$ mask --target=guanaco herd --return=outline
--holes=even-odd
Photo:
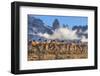
[[[70,42],[72,43],[67,43],[54,41],[42,42],[34,41],[30,41],[28,44],[28,60],[46,60],[61,59],[66,59],[70,58],[68,59],[73,58],[71,59],[80,58],[87,58],[87,55],[88,51],[87,53],[88,48],[87,43],[79,42],[81,43]]]

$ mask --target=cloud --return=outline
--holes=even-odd
[[[81,41],[84,42],[88,42],[88,39],[84,36],[82,36]]]
[[[59,27],[61,28],[56,29],[53,33],[52,35],[46,33],[42,34],[43,33],[38,33],[38,35],[48,39],[57,39],[66,40],[70,39],[71,40],[76,39],[80,39],[77,37],[76,30],[74,31],[67,28]]]
[[[73,39],[81,40],[83,42],[88,42],[88,40],[84,35],[81,37],[77,36],[76,32],[78,31],[76,30],[72,30],[66,27],[64,28],[65,27],[61,27],[53,31],[53,34],[43,33],[37,33],[37,34],[30,32],[32,33],[28,33],[32,35],[37,35],[41,37],[43,37],[48,39],[52,39],[55,40],[53,39],[66,40],[75,40]],[[85,34],[88,34],[88,30],[87,30],[83,32],[81,31],[79,31]],[[36,30],[35,27],[34,30]]]

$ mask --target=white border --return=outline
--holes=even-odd
[[[48,9],[49,8],[37,7],[29,7],[21,6],[20,9],[20,70],[38,69],[51,68],[69,67],[87,66],[93,66],[94,64],[94,25],[95,27],[94,22],[94,11],[90,10],[81,10],[65,9],[50,8]],[[27,61],[27,26],[28,28],[27,21],[27,14],[31,14],[44,15],[52,15],[67,16],[87,16],[88,18],[88,59],[72,59],[70,60],[71,59],[67,60],[69,59],[61,60],[55,60],[39,61]]]

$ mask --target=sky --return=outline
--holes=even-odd
[[[36,18],[38,18],[42,20],[45,24],[45,25],[52,26],[52,22],[53,23],[55,19],[59,19],[58,20],[60,24],[61,27],[63,24],[68,24],[70,28],[71,28],[76,25],[78,26],[81,25],[81,26],[88,25],[88,17],[78,16],[55,16],[51,15],[53,16],[49,15],[31,15],[34,16]]]

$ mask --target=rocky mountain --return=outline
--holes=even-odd
[[[73,26],[72,30],[76,30],[76,32],[79,38],[80,37],[85,36],[85,38],[88,38],[88,33],[86,31],[88,30],[88,26],[87,25],[83,26],[79,25],[81,26]]]
[[[79,25],[80,26],[74,25],[76,26],[73,26],[72,30],[82,30],[83,32],[87,30],[88,28],[88,26],[86,25],[83,26]]]
[[[43,21],[40,19],[38,19],[34,17],[29,15],[28,18],[28,33],[36,33],[34,34],[41,33],[45,33],[52,34],[53,33],[50,29],[45,26],[44,25]]]
[[[53,34],[52,30],[45,26],[44,25],[43,21],[40,19],[38,19],[30,15],[28,17],[28,39],[31,40],[35,40],[42,39],[42,40],[46,39],[35,34],[42,33]]]
[[[61,25],[60,27],[60,22],[57,20],[59,19],[55,19],[53,23],[52,22],[52,26],[46,25],[42,20],[31,15],[28,15],[28,40],[34,40],[39,41],[39,40],[43,41],[47,40],[47,39],[38,35],[39,33],[46,34],[44,33],[51,35],[53,34],[55,30],[61,27]],[[75,29],[76,31],[76,33],[78,37],[82,38],[82,36],[85,36],[85,38],[88,38],[88,33],[86,32],[88,28],[87,24],[86,26],[80,26],[82,25],[78,26],[77,25],[72,27],[73,32]],[[64,24],[62,27],[67,28],[70,30],[72,30],[70,29],[68,24]]]
[[[55,19],[53,23],[53,28],[54,30],[60,28],[60,24],[58,20],[59,19]]]

